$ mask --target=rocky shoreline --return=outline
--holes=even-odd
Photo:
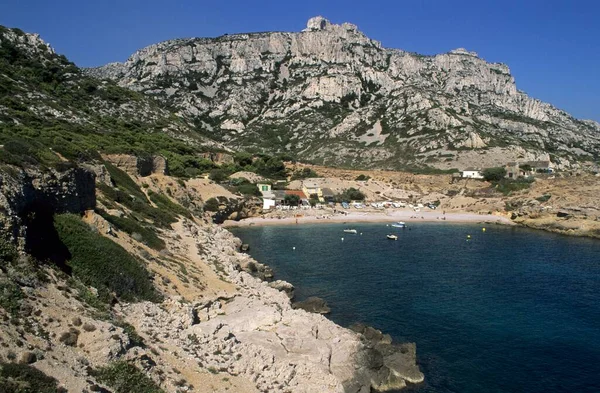
[[[233,293],[195,303],[178,305],[175,315],[186,316],[174,324],[159,322],[172,320],[172,314],[151,303],[129,304],[121,310],[133,324],[137,322],[136,329],[143,332],[150,328],[172,338],[177,337],[177,345],[194,360],[202,362],[204,367],[233,375],[243,375],[252,380],[260,391],[271,392],[285,391],[304,392],[368,392],[372,387],[382,391],[403,388],[407,382],[418,383],[423,381],[423,375],[416,364],[416,352],[414,344],[392,344],[389,335],[376,341],[373,328],[357,332],[339,326],[321,315],[293,308],[289,299],[290,285],[280,281],[270,283],[262,279],[271,277],[270,269],[244,254],[238,252],[241,241],[219,226],[201,227],[188,220],[181,228],[180,236],[194,239],[205,260],[209,261],[215,271],[236,286]],[[152,324],[144,323],[143,315],[152,315]]]

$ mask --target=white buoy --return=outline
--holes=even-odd
[[[295,246],[291,248],[293,248],[294,251],[296,248]]]
[[[363,233],[360,233],[361,236]]]
[[[341,240],[344,241],[344,238],[342,236]]]
[[[485,232],[486,230],[485,226],[483,229],[482,227],[482,231]]]

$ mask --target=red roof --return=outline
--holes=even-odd
[[[285,190],[285,194],[288,195],[296,195],[301,199],[307,199],[307,198],[303,191],[299,190]]]

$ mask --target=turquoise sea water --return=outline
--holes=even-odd
[[[318,296],[326,299],[332,309],[331,319],[345,327],[359,320],[391,334],[395,340],[416,342],[419,363],[427,381],[410,389],[419,393],[547,392],[600,393],[600,240],[574,238],[538,231],[492,225],[483,233],[481,225],[444,223],[416,223],[408,229],[396,229],[380,224],[352,224],[361,234],[355,235],[341,232],[347,225],[332,224],[271,227],[236,228],[231,231],[251,246],[250,255],[273,268],[277,278],[292,282],[296,287],[296,298],[300,300],[309,296]],[[397,233],[398,241],[386,240],[386,233]]]

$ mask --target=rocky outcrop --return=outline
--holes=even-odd
[[[168,166],[166,158],[159,156],[149,156],[141,157],[124,154],[108,154],[103,156],[104,159],[130,175],[135,176],[145,177],[155,173],[164,175],[168,175]]]
[[[4,167],[0,172],[0,231],[14,239],[23,237],[26,229],[21,225],[28,214],[47,213],[51,215],[55,213],[79,213],[95,207],[95,175],[87,169],[76,167],[62,171],[52,169],[40,170],[32,168],[26,169],[19,169],[15,167]]]
[[[425,56],[400,50],[383,48],[379,42],[369,39],[352,24],[333,24],[321,16],[309,19],[306,29],[298,33],[280,32],[226,35],[221,37],[172,40],[149,46],[136,52],[125,62],[88,70],[91,75],[115,80],[121,85],[154,96],[175,107],[182,117],[196,120],[206,133],[232,147],[256,149],[290,154],[304,160],[337,165],[383,168],[399,168],[406,165],[433,166],[444,169],[477,165],[494,166],[503,165],[508,161],[550,159],[559,167],[577,166],[583,161],[592,159],[600,148],[600,125],[592,121],[580,121],[551,105],[529,97],[518,89],[507,65],[487,62],[475,53],[462,48],[433,56]]]
[[[300,309],[304,310],[308,312],[322,314],[329,314],[331,311],[330,307],[327,305],[326,301],[318,297],[310,297],[305,300],[293,303],[292,306],[295,309]]]

